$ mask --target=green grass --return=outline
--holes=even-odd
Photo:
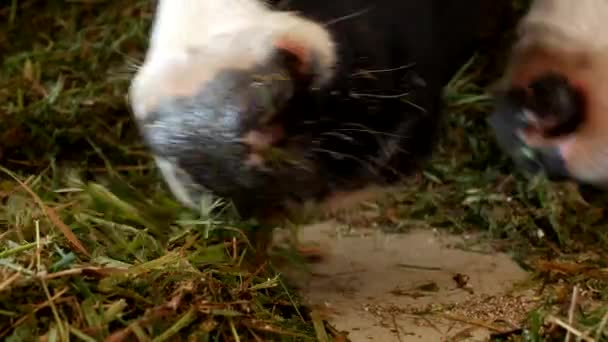
[[[127,5],[114,2],[66,2],[16,1],[1,7],[0,46],[3,72],[0,76],[1,171],[0,198],[4,204],[0,211],[0,338],[12,341],[28,341],[39,335],[54,340],[78,339],[115,341],[139,339],[172,340],[178,335],[200,340],[283,340],[312,340],[315,335],[310,316],[274,273],[266,270],[256,273],[243,263],[245,253],[251,249],[239,228],[246,230],[252,223],[231,220],[230,211],[220,218],[211,215],[209,209],[219,203],[210,203],[197,214],[183,209],[170,197],[138,137],[125,106],[125,94],[134,61],[141,60],[151,12],[151,2],[139,1]]]
[[[151,2],[7,0],[0,5],[0,165],[0,339],[11,341],[28,341],[42,335],[47,341],[80,340],[155,340],[250,341],[315,340],[334,331],[316,317],[270,268],[253,269],[245,256],[253,250],[246,234],[257,223],[240,221],[228,205],[207,202],[198,213],[183,209],[170,197],[139,138],[125,105],[125,93],[134,64],[142,58],[151,16]],[[567,304],[575,284],[585,299],[570,325],[606,341],[606,320],[608,316],[607,227],[603,203],[587,204],[568,184],[551,184],[542,178],[528,179],[516,172],[494,143],[484,119],[491,104],[481,88],[496,75],[495,58],[484,56],[474,59],[445,90],[450,103],[444,137],[434,158],[419,178],[410,179],[398,194],[379,203],[379,211],[397,213],[376,218],[387,229],[400,232],[417,223],[458,233],[474,230],[484,232],[497,251],[506,251],[537,276],[535,282],[544,282],[543,305],[531,313],[529,321],[514,338],[538,341],[549,336],[564,336],[565,329],[552,327],[552,316],[568,322]],[[216,205],[226,209],[218,215],[209,210]]]

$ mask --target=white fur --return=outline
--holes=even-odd
[[[184,172],[178,168],[176,163],[170,161],[164,158],[155,157],[155,161],[162,175],[164,180],[175,197],[180,202],[184,205],[192,209],[197,209],[198,205],[192,197],[191,192],[186,188],[186,184],[194,185],[189,176]],[[206,191],[204,189],[200,189],[202,193]]]
[[[520,31],[523,43],[539,40],[546,44],[556,44],[563,49],[572,49],[583,48],[587,50],[604,49],[608,48],[607,22],[608,18],[608,1],[604,0],[535,0],[520,25]]]
[[[558,147],[566,162],[569,172],[578,179],[594,185],[608,185],[608,158],[606,132],[608,128],[608,104],[605,94],[608,89],[608,0],[535,0],[519,27],[520,38],[516,48],[524,52],[531,44],[561,53],[566,62],[563,71],[590,90],[587,102],[588,117],[574,135],[543,141],[543,145],[552,145]],[[569,55],[585,58],[585,66],[575,68],[571,65],[573,60]],[[510,68],[517,69],[521,60],[516,60]]]
[[[301,18],[295,13],[273,11],[264,5],[263,0],[160,0],[156,10],[147,53],[143,64],[135,76],[130,89],[129,100],[136,118],[143,119],[158,103],[162,98],[192,95],[217,73],[226,68],[248,68],[267,59],[274,48],[274,43],[281,38],[288,38],[301,44],[315,54],[320,62],[319,78],[317,82],[322,84],[331,78],[336,60],[335,45],[328,31],[320,24]]]

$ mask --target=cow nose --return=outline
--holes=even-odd
[[[199,91],[191,96],[181,97],[171,97],[160,102],[155,110],[147,115],[140,124],[145,140],[155,154],[161,156],[178,156],[182,159],[194,162],[200,161],[220,167],[222,162],[230,160],[242,160],[246,156],[248,137],[257,132],[270,131],[273,110],[271,101],[283,96],[288,97],[291,92],[290,82],[278,80],[256,81],[237,72],[227,72],[208,83]]]
[[[194,206],[200,191],[209,191],[216,195],[228,198],[242,207],[279,201],[286,192],[285,187],[277,185],[277,179],[283,179],[285,175],[294,176],[298,171],[277,168],[275,160],[269,161],[269,156],[277,149],[283,148],[287,129],[300,120],[291,111],[289,116],[284,113],[296,95],[309,88],[309,79],[295,72],[292,56],[278,51],[275,57],[248,68],[227,67],[214,73],[213,77],[205,77],[205,81],[191,87],[189,92],[164,93],[150,101],[151,96],[140,96],[132,100],[135,108],[142,98],[153,103],[152,109],[135,116],[143,138],[156,160],[171,189],[184,204]],[[301,179],[306,180],[306,174],[302,173]]]
[[[273,102],[284,100],[291,94],[291,83],[278,75],[268,77],[262,80],[256,80],[253,73],[227,71],[202,87],[200,91],[191,96],[170,98],[160,102],[155,111],[146,116],[140,126],[144,139],[154,155],[168,161],[186,172],[194,183],[211,187],[214,192],[232,197],[241,189],[253,189],[261,179],[258,174],[264,172],[253,162],[262,149],[270,147],[280,139],[281,127],[272,124]]]
[[[555,146],[537,147],[532,147],[527,144],[522,137],[522,133],[529,125],[525,109],[517,98],[512,96],[499,96],[496,100],[496,104],[494,110],[488,118],[488,123],[494,134],[498,145],[515,163],[519,169],[532,174],[541,173],[545,174],[547,178],[556,181],[568,179],[572,177],[567,169],[565,160],[559,149]]]

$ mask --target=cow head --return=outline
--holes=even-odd
[[[490,120],[500,145],[516,162],[519,167],[528,171],[545,173],[551,180],[571,180],[580,184],[602,189],[608,187],[608,98],[604,95],[608,88],[608,38],[604,33],[608,32],[608,1],[592,0],[576,2],[564,0],[535,0],[520,25],[518,39],[514,47],[505,76],[500,85],[500,93],[495,111]]]

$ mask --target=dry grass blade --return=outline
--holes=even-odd
[[[90,258],[90,254],[69,227],[63,222],[52,208],[44,204],[44,203],[37,194],[15,175],[10,171],[4,167],[0,166],[0,171],[8,175],[21,185],[22,188],[29,193],[34,200],[40,207],[54,225],[59,228],[61,232],[75,249]]]
[[[315,331],[317,336],[317,340],[321,342],[330,342],[329,337],[325,328],[325,324],[324,322],[320,317],[319,313],[315,311],[313,311],[312,315],[312,319]]]
[[[142,145],[124,102],[130,76],[141,58],[149,27],[153,3],[147,0],[126,3],[105,1],[55,2],[29,0],[0,5],[0,47],[3,71],[0,75],[0,161],[4,177],[0,178],[0,316],[0,337],[7,341],[76,339],[88,341],[172,340],[187,338],[202,340],[237,336],[242,340],[278,340],[291,335],[296,340],[310,340],[315,335],[310,318],[300,313],[297,297],[276,281],[276,274],[264,267],[254,274],[244,264],[252,251],[246,233],[257,226],[236,219],[230,212],[217,216],[214,202],[200,214],[180,207],[162,185],[151,158]]]
[[[596,336],[595,334],[595,339],[598,341],[600,341],[603,335],[607,334],[606,328],[608,324],[608,310],[604,315],[597,329]]]
[[[0,159],[2,176],[0,186],[0,338],[8,341],[59,340],[61,336],[88,341],[219,340],[264,341],[346,339],[301,306],[298,296],[267,266],[252,271],[244,264],[252,259],[248,234],[259,225],[241,221],[228,209],[218,216],[206,205],[202,213],[183,209],[166,191],[124,103],[130,77],[145,54],[154,1],[10,1],[0,2]],[[490,46],[468,62],[444,90],[448,104],[444,133],[431,163],[385,203],[378,203],[379,212],[391,212],[365,221],[399,234],[416,225],[458,233],[482,229],[489,238],[500,240],[495,249],[509,252],[525,267],[537,273],[547,284],[543,295],[555,297],[557,284],[579,284],[577,310],[571,311],[566,322],[554,319],[568,334],[589,340],[583,331],[592,331],[598,342],[606,338],[608,285],[603,257],[608,246],[606,204],[583,203],[574,188],[520,175],[496,146],[484,120],[492,105],[485,88],[497,74],[497,62],[505,59]],[[536,341],[547,340],[546,317],[557,306],[549,301],[530,313],[520,329]],[[502,331],[496,324],[461,317],[445,317],[494,331]],[[523,1],[515,0],[512,6],[521,10]],[[421,267],[403,264],[403,269]]]
[[[579,340],[581,340],[587,342],[597,342],[592,338],[574,327],[566,322],[554,316],[549,316],[548,319],[549,322],[556,324],[564,329],[571,334],[575,336]]]
[[[573,323],[574,324],[575,309],[576,309],[578,302],[578,296],[579,290],[578,285],[575,285],[572,291],[572,296],[570,306],[568,312],[568,323],[571,327]],[[571,335],[569,329],[568,331],[565,340],[565,342],[570,342]]]
[[[504,329],[487,322],[482,321],[465,317],[458,316],[451,314],[443,313],[439,313],[438,316],[446,319],[464,323],[469,324],[475,326],[482,327],[499,333],[503,332]]]
[[[62,296],[67,292],[68,288],[63,288],[55,293],[52,297],[48,298],[46,302],[35,306],[33,310],[29,314],[33,314],[38,311],[50,306],[51,302],[58,299]],[[11,330],[16,328],[26,321],[30,317],[24,316],[14,322],[5,330],[0,332],[0,338],[6,336]]]
[[[0,293],[8,288],[9,288],[12,283],[18,280],[21,275],[20,273],[16,272],[15,273],[6,279],[1,283],[0,284]]]

